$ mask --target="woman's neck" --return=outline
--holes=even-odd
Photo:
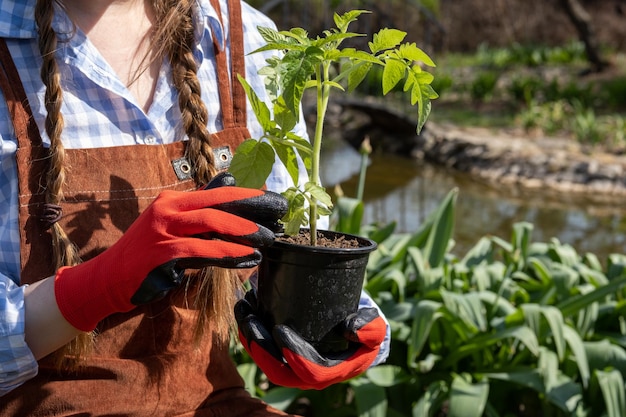
[[[154,59],[151,55],[152,48],[149,42],[154,22],[154,15],[149,1],[145,0],[63,0],[62,4],[71,20],[82,30],[104,58],[115,71],[120,80],[128,87],[142,108],[147,111],[151,103],[160,65],[160,61]]]

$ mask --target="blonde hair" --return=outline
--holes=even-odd
[[[201,98],[200,83],[197,77],[197,64],[193,55],[194,35],[193,19],[194,0],[153,0],[152,4],[155,15],[155,26],[150,34],[150,53],[140,61],[137,76],[155,59],[168,59],[172,69],[173,86],[178,90],[182,129],[188,138],[186,153],[193,166],[194,179],[197,184],[206,184],[216,173],[211,145],[211,135],[207,128],[208,114],[207,109]],[[42,58],[41,78],[46,88],[45,97],[46,116],[45,129],[50,141],[50,166],[46,176],[46,203],[57,204],[63,201],[63,189],[66,173],[71,167],[67,166],[62,138],[64,120],[61,110],[63,95],[59,70],[55,57],[58,39],[52,25],[54,2],[43,0],[36,0],[35,17],[39,30],[39,47]],[[199,342],[204,335],[207,323],[211,322],[215,337],[222,343],[227,342],[232,323],[232,314],[237,292],[241,282],[234,272],[218,268],[206,268],[195,274],[193,279],[187,280],[187,286],[195,286],[193,307],[198,311],[194,335],[195,342]],[[58,222],[54,223],[51,230],[53,238],[53,253],[55,268],[67,265],[75,265],[80,262],[78,250]],[[58,366],[78,363],[78,359],[88,353],[93,339],[93,334],[82,334],[59,351]]]

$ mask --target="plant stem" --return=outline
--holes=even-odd
[[[320,173],[319,175],[321,148],[325,116],[329,99],[330,87],[325,81],[329,79],[329,74],[330,62],[324,62],[316,69],[317,89],[317,110],[315,130],[313,141],[313,149],[311,175],[310,181],[321,187]],[[317,244],[317,207],[315,199],[313,198],[309,208],[309,218],[311,237],[311,245],[314,246]]]
[[[361,163],[359,177],[356,199],[362,201],[363,199],[367,167],[369,159],[369,155],[371,154],[371,147],[370,143],[369,136],[366,136],[363,141],[360,148],[361,159]]]

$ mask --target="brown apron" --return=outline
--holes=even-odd
[[[85,359],[84,366],[70,372],[56,370],[48,357],[40,361],[38,375],[0,399],[0,416],[252,416],[285,415],[248,396],[227,348],[214,340],[210,327],[199,346],[193,343],[195,312],[187,307],[182,295],[173,294],[160,301],[139,307],[128,313],[112,315],[99,324],[94,352]],[[90,149],[66,149],[69,170],[60,222],[72,241],[79,246],[82,259],[93,257],[117,241],[132,222],[162,190],[193,190],[196,184],[189,178],[185,178],[184,141],[168,145],[139,145]],[[20,80],[4,41],[0,45],[0,85],[8,103],[18,141],[19,213],[22,265],[21,284],[31,283],[53,274],[50,234],[40,221],[44,201],[42,173],[47,172],[48,150],[43,145]],[[243,140],[250,136],[246,127],[245,95],[239,83],[229,81],[227,61],[223,48],[216,48],[219,88],[224,129],[213,136],[213,148],[221,148],[225,158]],[[244,74],[244,54],[239,0],[229,0],[232,74]]]

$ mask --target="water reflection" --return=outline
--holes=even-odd
[[[453,187],[457,187],[459,191],[454,238],[456,242],[455,253],[462,256],[482,236],[492,234],[509,241],[514,222],[527,221],[534,224],[533,240],[546,242],[553,238],[572,245],[579,253],[594,252],[603,260],[610,253],[626,253],[626,223],[623,218],[626,210],[619,201],[596,201],[577,195],[555,194],[551,192],[522,190],[511,186],[495,186],[482,183],[465,175],[448,171],[441,167],[420,163],[407,158],[387,155],[374,155],[368,168],[364,199],[366,223],[397,221],[399,231],[414,232]],[[339,183],[346,195],[355,195],[360,158],[358,152],[346,145],[337,143],[324,151],[324,163],[321,172],[323,182],[330,190],[334,184]]]

